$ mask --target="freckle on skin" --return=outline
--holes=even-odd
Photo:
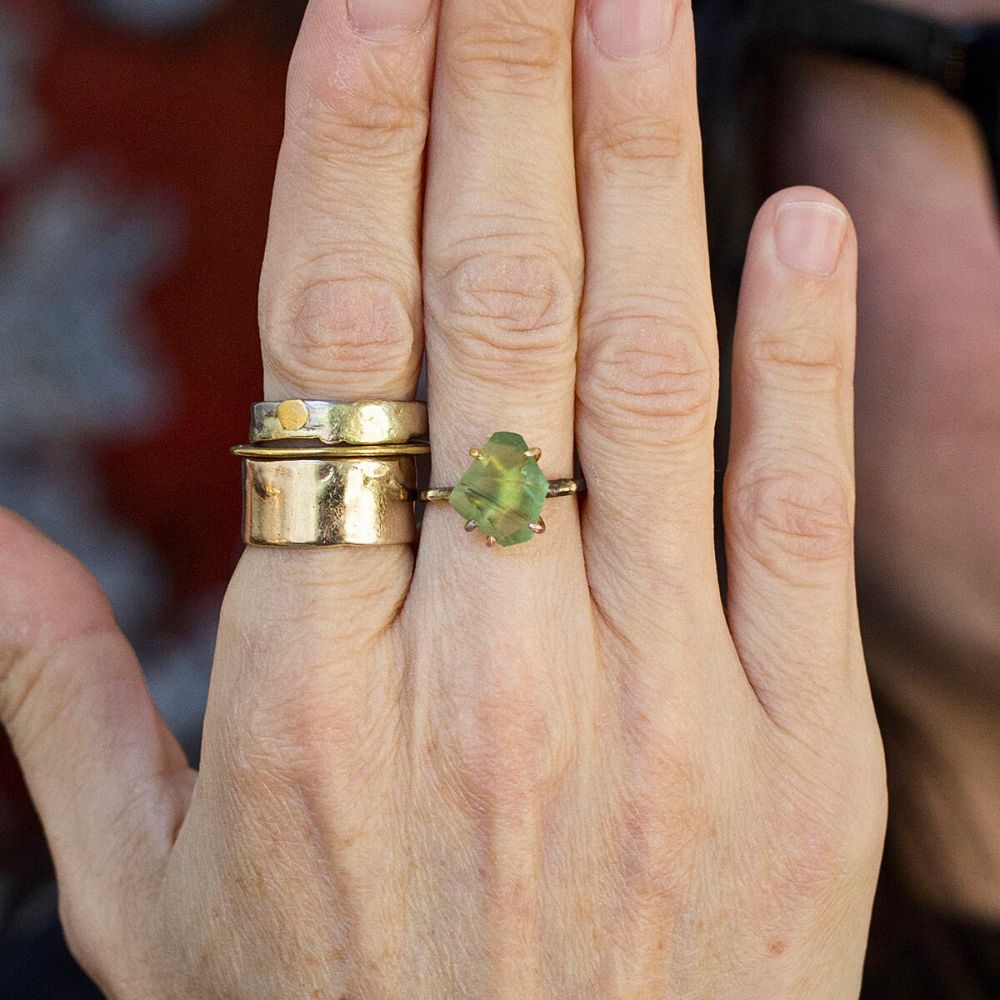
[[[785,952],[789,942],[782,940],[778,940],[770,944],[769,951],[772,956],[778,956]]]

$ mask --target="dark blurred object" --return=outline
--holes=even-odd
[[[915,902],[902,886],[893,869],[891,857],[884,866],[873,922],[870,947],[865,970],[865,987],[862,1000],[995,1000],[1000,996],[1000,928],[938,912]]]
[[[186,29],[198,26],[233,0],[77,0],[84,10],[124,29],[156,32],[168,30]]]
[[[874,62],[934,82],[969,109],[982,131],[992,166],[997,201],[1000,206],[1000,21],[953,24],[900,9],[850,0],[755,0],[750,19],[755,38],[775,45],[784,51],[797,47]]]
[[[4,1000],[102,1000],[102,994],[73,961],[57,924],[50,924],[45,930],[7,949],[0,948],[0,986]]]
[[[267,38],[280,50],[286,49],[295,38],[307,0],[191,0],[73,0],[86,15],[109,26],[134,34],[168,36],[206,29],[214,19],[223,20],[237,9],[242,17],[258,24],[263,30],[262,35]]]

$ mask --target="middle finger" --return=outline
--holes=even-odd
[[[576,323],[582,276],[582,248],[576,199],[571,102],[571,46],[574,0],[447,0],[442,11],[429,152],[424,271],[434,486],[453,485],[469,464],[468,448],[482,445],[495,431],[513,431],[543,451],[542,468],[552,479],[572,474]],[[435,546],[439,530],[452,546],[456,514],[445,505],[431,505],[420,547]],[[546,507],[546,517],[558,518],[552,533],[573,538],[575,504],[562,500]],[[517,551],[551,550],[554,543],[550,535]]]
[[[570,95],[573,0],[443,0],[433,104],[424,231],[424,282],[433,486],[452,486],[470,464],[469,447],[480,447],[496,431],[517,432],[542,451],[541,468],[551,478],[572,475],[577,310],[582,282],[582,251],[577,212]],[[583,626],[590,613],[575,501],[568,497],[545,504],[546,535],[511,548],[487,550],[481,536],[466,537],[460,516],[446,504],[427,505],[412,591],[403,616],[420,656],[409,673],[414,747],[432,747],[436,781],[423,814],[436,816],[436,832],[426,842],[440,841],[440,830],[462,831],[449,856],[469,859],[468,885],[485,878],[490,891],[443,901],[445,919],[477,941],[489,965],[481,976],[495,995],[539,995],[545,962],[543,949],[506,948],[498,943],[548,940],[537,850],[547,816],[538,806],[540,789],[557,788],[593,727],[577,721],[593,716],[596,671]],[[584,641],[576,649],[559,623],[573,622]],[[439,818],[457,793],[459,804],[446,820]]]

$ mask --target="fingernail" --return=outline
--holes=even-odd
[[[596,43],[605,54],[617,58],[634,58],[653,54],[666,45],[672,30],[675,7],[674,0],[590,0],[588,14]]]
[[[375,40],[388,41],[396,40],[416,32],[424,23],[429,15],[432,0],[348,0],[348,17],[355,32],[363,37]]]
[[[821,202],[794,202],[782,205],[777,214],[775,225],[775,239],[778,256],[787,267],[815,276],[831,276],[836,270],[841,257],[846,236],[848,222],[846,214],[837,206]]]

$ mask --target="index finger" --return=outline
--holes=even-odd
[[[421,188],[435,38],[436,0],[311,0],[289,69],[285,135],[279,160],[260,298],[260,310],[266,396],[350,402],[362,399],[408,400],[416,393],[422,351],[419,258]],[[229,737],[215,721],[249,704],[248,690],[264,702],[290,704],[301,719],[310,705],[326,704],[337,689],[340,705],[369,680],[381,690],[390,686],[389,675],[366,671],[360,651],[392,622],[409,587],[413,565],[412,546],[403,544],[309,549],[249,548],[243,555],[224,603],[207,731]]]
[[[430,84],[436,33],[436,0],[311,0],[288,73],[285,134],[278,164],[260,295],[261,331],[267,399],[303,397],[350,402],[359,398],[410,399],[415,393],[422,355],[419,249],[423,157],[428,128]]]

